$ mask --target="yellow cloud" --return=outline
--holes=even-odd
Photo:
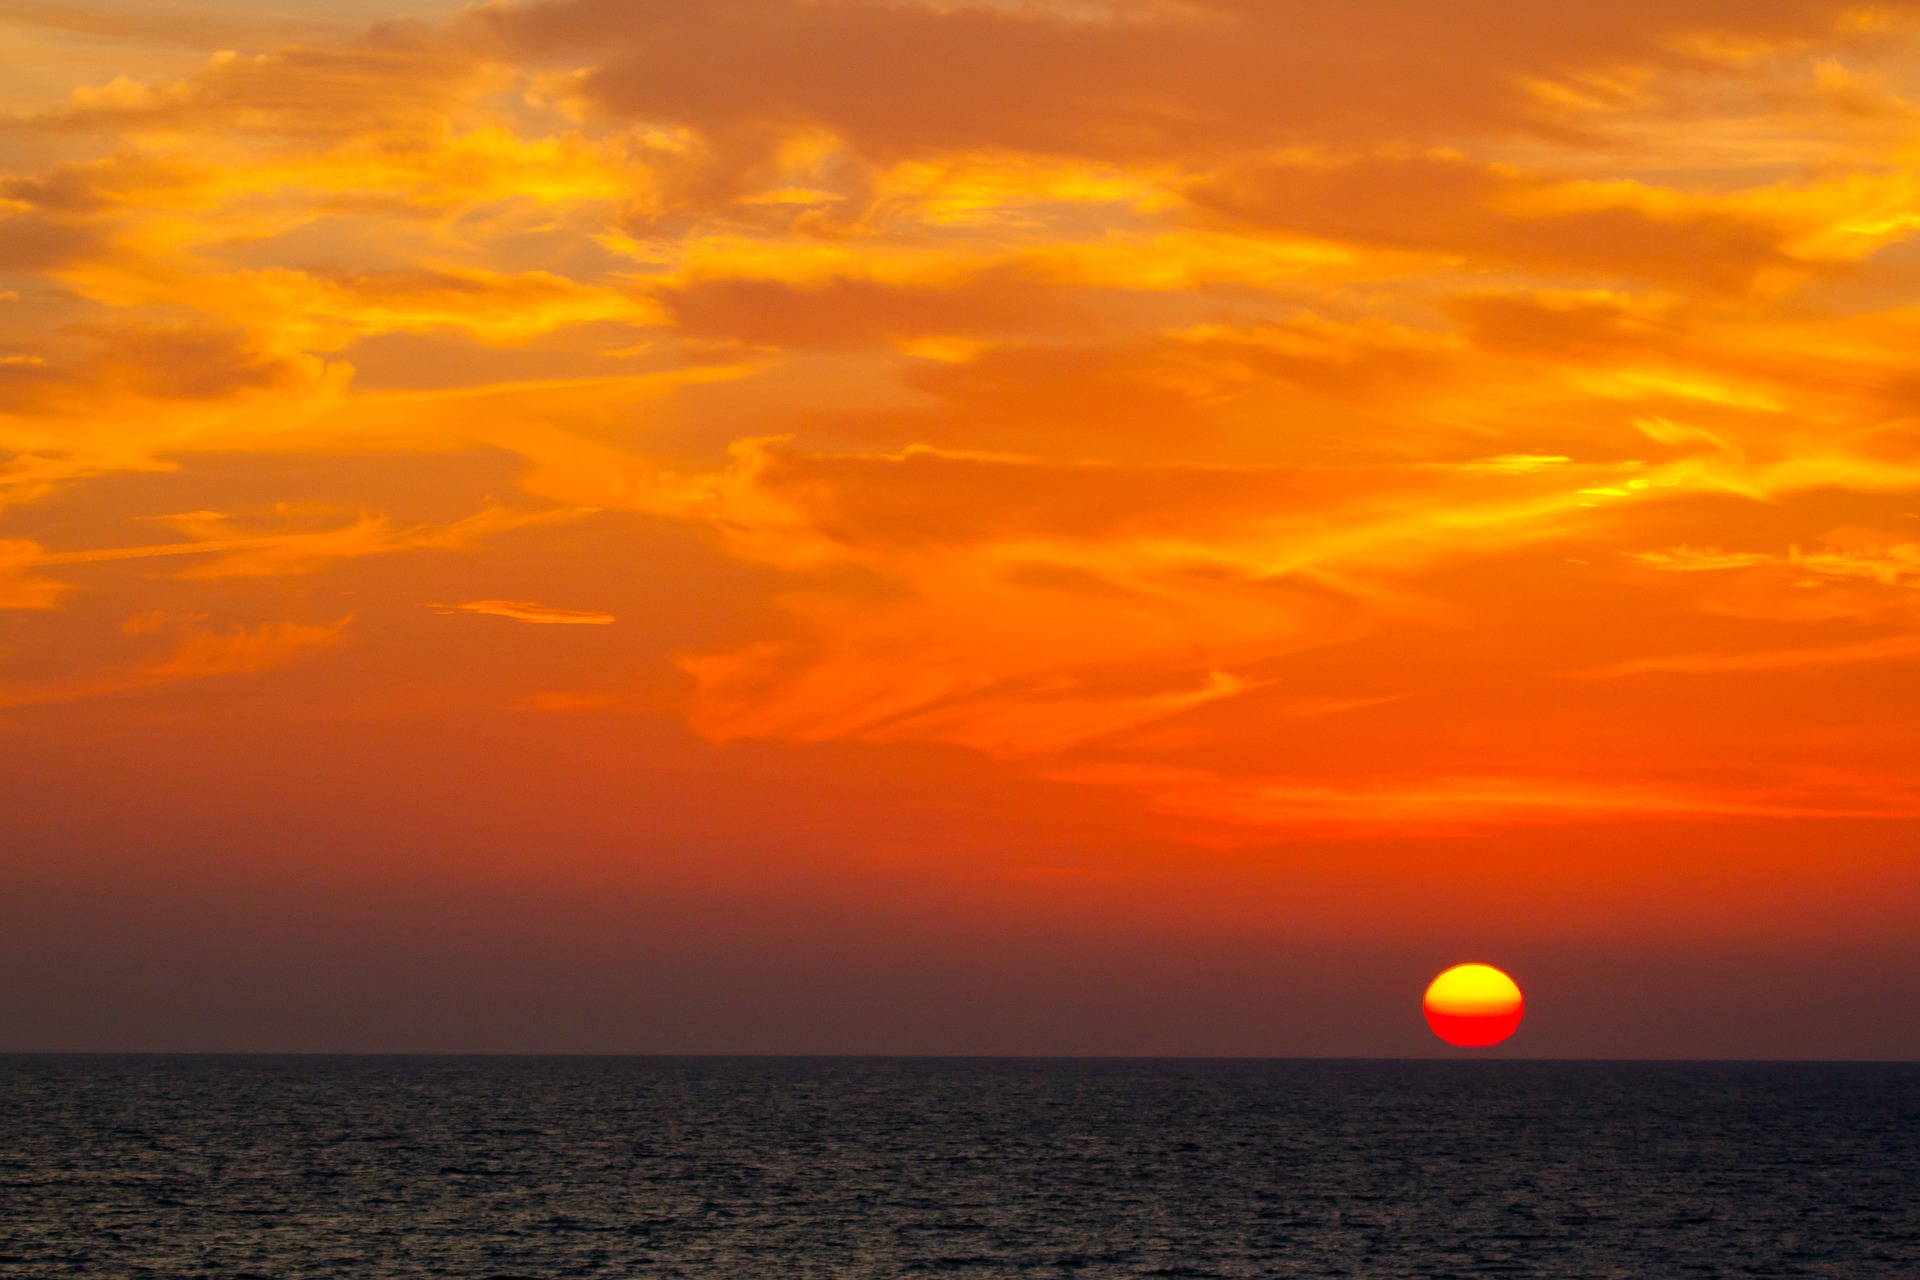
[[[1177,203],[1177,174],[1170,171],[1137,170],[1009,153],[955,156],[903,162],[882,173],[874,182],[872,200],[888,217],[907,217],[939,225],[972,225],[1031,222],[1046,205],[1116,205],[1145,214],[1165,209]]]
[[[490,344],[513,344],[570,325],[606,322],[649,326],[662,322],[660,307],[631,291],[607,286],[587,286],[541,271],[508,274],[478,270],[421,270],[327,275],[279,269],[228,274],[211,281],[185,274],[129,273],[113,264],[76,268],[64,273],[68,283],[94,300],[115,307],[162,305],[191,295],[204,311],[245,322],[271,315],[278,342],[312,351],[336,351],[360,338],[389,333],[456,331]]]
[[[339,561],[420,549],[463,550],[495,534],[518,528],[576,518],[581,513],[567,509],[517,513],[491,506],[473,515],[446,525],[394,526],[386,516],[364,514],[347,524],[317,530],[235,536],[226,516],[208,511],[174,519],[187,531],[199,535],[194,541],[59,552],[36,551],[29,564],[73,565],[168,557],[215,557],[182,572],[183,577],[206,579],[261,577],[312,572]]]

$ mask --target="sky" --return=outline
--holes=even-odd
[[[0,678],[0,1049],[1417,1055],[1444,1052],[1419,1015],[1426,981],[1461,960],[1500,964],[1527,993],[1514,1056],[1914,1058],[1920,1047],[1920,247],[1920,6],[1741,0],[1306,4],[1303,0],[0,0]]]

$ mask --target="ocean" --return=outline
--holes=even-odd
[[[1577,1277],[1920,1277],[1920,1065],[1448,1061],[1327,1061],[12,1056],[0,1058],[0,1277],[729,1277]]]

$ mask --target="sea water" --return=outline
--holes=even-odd
[[[1912,1065],[1301,1061],[843,1059],[0,1057],[0,1277],[365,1277],[1414,1277],[1920,1277],[1920,1068]]]

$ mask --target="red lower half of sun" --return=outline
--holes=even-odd
[[[1428,1009],[1425,1014],[1429,1025],[1439,1038],[1456,1047],[1486,1047],[1504,1042],[1517,1030],[1522,1018],[1522,1011],[1518,1009],[1502,1014],[1447,1014]]]

